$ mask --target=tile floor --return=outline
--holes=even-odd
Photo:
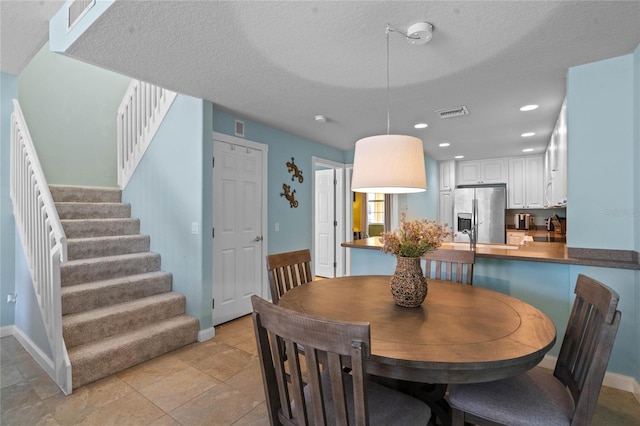
[[[1,376],[0,424],[5,425],[190,425],[269,425],[250,315],[216,327],[216,338],[206,342],[193,344],[75,390],[72,395],[66,397],[13,337],[2,338],[0,342],[1,356],[0,370]],[[601,393],[593,425],[640,426],[640,404],[631,393],[604,387]]]

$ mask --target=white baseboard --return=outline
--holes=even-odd
[[[206,341],[212,339],[215,335],[215,331],[214,327],[211,327],[206,329],[198,331],[197,341],[200,342]]]
[[[18,328],[14,326],[14,331],[13,335],[32,357],[45,371],[55,382],[55,373],[54,364],[50,357],[43,352],[39,347],[35,345],[33,341],[27,336]]]
[[[633,393],[636,399],[640,402],[640,385],[637,380],[632,377],[614,373],[606,372],[603,382],[603,385],[608,387]],[[557,361],[557,357],[548,355],[545,355],[544,359],[538,364],[541,367],[553,370]]]
[[[3,337],[11,336],[14,334],[14,330],[15,326],[13,325],[8,325],[10,326],[6,326],[0,327],[0,338]]]

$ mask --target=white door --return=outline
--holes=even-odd
[[[315,236],[315,275],[328,278],[335,278],[336,258],[336,232],[335,189],[335,169],[328,169],[315,171]]]
[[[213,295],[214,299],[213,324],[216,325],[250,313],[252,309],[250,298],[254,293],[262,296],[262,261],[264,257],[263,248],[262,217],[264,210],[262,203],[263,156],[264,152],[251,146],[214,140],[214,144],[213,195],[213,219],[214,229],[213,252]]]

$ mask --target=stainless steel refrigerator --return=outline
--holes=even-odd
[[[469,242],[469,235],[463,234],[463,230],[476,230],[476,243],[506,243],[506,185],[501,183],[496,185],[459,186],[455,189],[454,206],[454,241]]]

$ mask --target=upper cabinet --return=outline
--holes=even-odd
[[[452,160],[448,161],[439,161],[439,191],[452,191],[455,187],[455,162]]]
[[[518,157],[508,159],[509,178],[508,187],[508,208],[513,209],[536,209],[544,207],[544,157],[541,155],[534,156]]]
[[[507,179],[506,160],[502,158],[496,159],[480,160],[466,161],[462,161],[458,163],[457,185],[470,185],[483,184],[506,183]]]
[[[567,152],[568,146],[566,113],[566,100],[562,105],[560,114],[546,150],[544,161],[544,179],[545,183],[544,196],[544,207],[566,206],[567,202]]]
[[[452,229],[453,219],[453,191],[455,188],[455,163],[452,159],[448,161],[439,161],[439,222],[446,225],[450,231]]]

